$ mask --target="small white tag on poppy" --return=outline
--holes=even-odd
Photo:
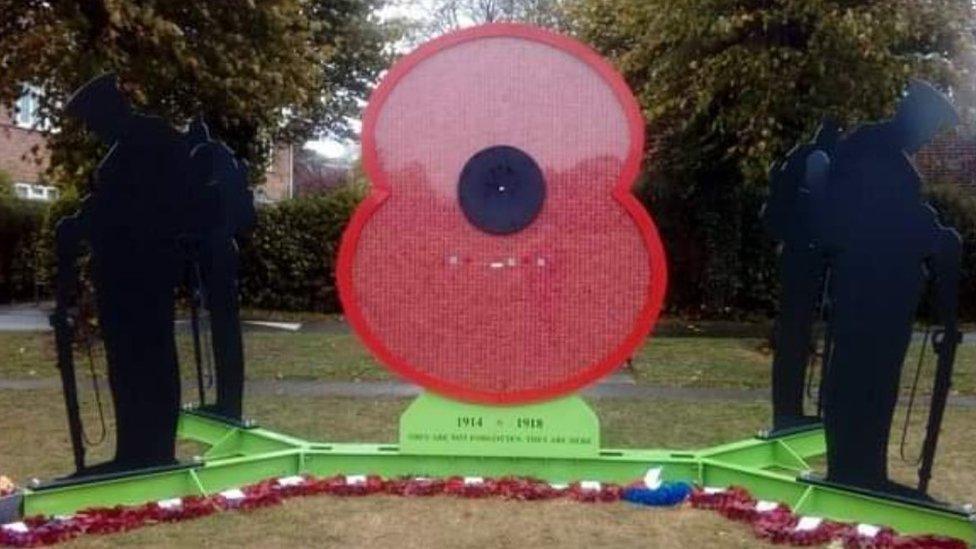
[[[580,481],[580,488],[585,491],[600,491],[602,486],[600,482],[596,481]]]
[[[345,480],[347,485],[361,485],[366,484],[368,478],[364,475],[346,475]]]
[[[725,492],[726,490],[725,488],[717,487],[706,487],[702,488],[704,493],[710,495],[714,495]]]
[[[550,483],[550,487],[551,487],[556,490],[565,490],[569,488],[568,484],[564,483]]]
[[[777,502],[769,501],[761,501],[756,502],[755,509],[761,513],[765,513],[773,511],[779,507],[779,505]]]
[[[54,516],[54,521],[59,522],[67,522],[72,520],[76,517],[73,515],[58,515]]]
[[[2,527],[3,530],[10,532],[24,534],[29,532],[28,526],[23,522],[13,522],[15,523],[4,524]]]
[[[662,484],[661,475],[662,471],[661,468],[651,468],[646,473],[643,480],[645,487],[652,490],[658,489]]]
[[[425,483],[425,482],[429,482],[432,480],[428,477],[415,477],[413,480],[416,482]]]
[[[305,478],[299,475],[293,475],[295,476],[282,477],[277,479],[277,485],[285,487],[298,486],[305,482]]]
[[[158,500],[157,504],[161,509],[170,510],[177,509],[182,506],[182,502],[181,498],[172,498],[170,499]]]
[[[235,488],[236,489],[231,489],[220,492],[219,495],[223,498],[230,501],[241,500],[246,497],[244,493],[239,489]]]
[[[795,528],[795,531],[812,531],[818,528],[821,524],[823,519],[818,517],[801,517]]]
[[[865,537],[872,538],[876,537],[880,531],[880,527],[869,524],[862,524],[857,524],[857,533],[861,536]]]
[[[464,477],[463,482],[465,486],[480,485],[484,483],[484,479],[481,477],[474,476],[472,477]]]
[[[503,262],[493,262],[489,264],[490,267],[494,269],[500,269],[505,267],[505,263]]]

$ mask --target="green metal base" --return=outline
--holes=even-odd
[[[259,428],[244,428],[185,411],[180,418],[179,437],[209,446],[195,467],[24,492],[23,515],[66,515],[88,507],[140,504],[150,501],[190,495],[206,495],[266,479],[301,474],[324,476],[343,474],[375,474],[387,477],[410,475],[425,476],[529,476],[556,483],[580,480],[625,483],[641,478],[650,467],[661,467],[664,480],[681,480],[712,487],[743,486],[759,498],[787,503],[799,514],[839,520],[890,526],[904,534],[940,534],[976,543],[976,519],[967,513],[918,505],[797,480],[811,470],[806,461],[825,453],[823,430],[804,431],[772,439],[755,438],[698,451],[640,450],[603,449],[594,457],[531,457],[409,454],[390,444],[331,444],[310,442]]]
[[[71,476],[55,479],[49,482],[36,485],[31,489],[35,492],[40,492],[48,490],[63,488],[76,485],[87,485],[125,478],[140,478],[149,475],[194,467],[198,467],[198,464],[192,463],[174,463],[174,464],[127,471],[102,474],[95,474],[80,476]]]

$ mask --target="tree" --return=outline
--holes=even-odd
[[[568,20],[566,10],[566,0],[432,0],[427,6],[424,29],[428,37],[445,33],[467,26],[495,22],[511,21],[533,24],[539,26],[564,30],[568,28]]]
[[[950,92],[972,119],[973,6],[970,0],[693,0],[678,2],[659,0],[577,0],[571,7],[572,20],[579,35],[615,61],[635,91],[647,117],[650,150],[650,204],[670,244],[675,285],[672,304],[682,308],[703,307],[713,315],[737,306],[770,305],[770,299],[758,299],[756,289],[769,290],[772,279],[769,243],[757,226],[756,214],[764,196],[768,166],[802,139],[808,138],[825,115],[847,126],[888,115],[911,75],[931,79]]]
[[[0,0],[0,75],[0,104],[9,108],[27,84],[41,91],[40,122],[60,130],[49,135],[52,180],[75,186],[83,184],[98,156],[97,146],[74,121],[63,118],[62,106],[70,93],[93,76],[110,71],[118,73],[124,88],[139,109],[161,115],[179,127],[198,113],[203,113],[214,134],[259,168],[267,161],[269,145],[273,140],[298,141],[317,135],[351,135],[348,118],[357,114],[361,102],[387,61],[385,36],[374,13],[384,0],[232,0],[216,2],[173,2],[162,0]]]

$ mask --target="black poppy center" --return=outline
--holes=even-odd
[[[541,210],[546,194],[545,183],[541,170],[533,159],[520,149],[509,146],[494,146],[482,150],[471,157],[462,170],[458,188],[460,205],[468,221],[477,228],[490,234],[503,235],[519,232],[531,224]]]

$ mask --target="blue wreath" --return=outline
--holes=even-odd
[[[692,488],[689,484],[682,482],[667,482],[655,489],[639,486],[634,486],[624,489],[622,496],[623,500],[642,505],[659,507],[672,506],[679,504],[686,500],[692,492]]]

